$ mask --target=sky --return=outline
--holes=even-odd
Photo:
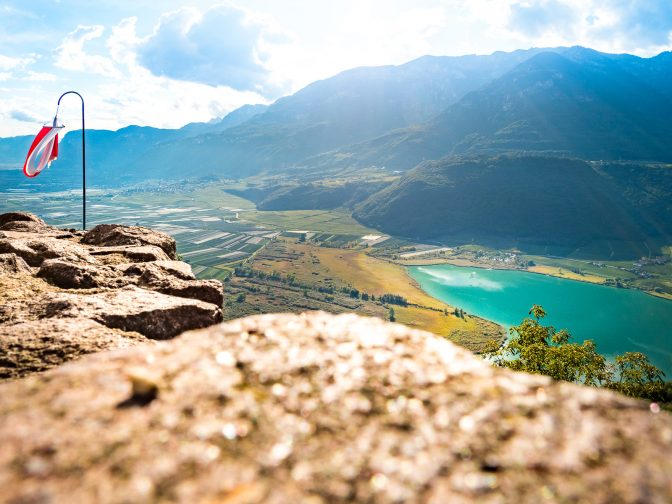
[[[59,95],[66,90],[78,90],[86,100],[88,128],[117,129],[131,124],[175,128],[190,122],[214,120],[247,103],[271,103],[279,97],[295,92],[310,83],[358,66],[397,65],[427,54],[440,55],[488,54],[498,50],[580,45],[607,52],[625,52],[647,57],[672,49],[672,0],[244,0],[235,1],[167,0],[0,0],[0,137],[34,134],[42,123],[52,120]],[[69,129],[79,127],[80,104],[74,94],[63,99],[59,116]]]

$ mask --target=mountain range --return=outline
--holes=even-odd
[[[87,131],[89,178],[95,186],[117,186],[152,179],[174,179],[210,175],[240,179],[255,174],[282,175],[287,184],[274,183],[244,193],[263,209],[278,209],[351,207],[357,219],[390,233],[424,239],[472,239],[545,246],[580,248],[590,241],[639,243],[637,254],[649,241],[672,243],[671,181],[672,135],[672,53],[666,51],[652,58],[603,53],[580,47],[561,47],[456,57],[426,56],[398,66],[356,68],[310,85],[268,106],[245,106],[215,122],[190,124],[176,130],[131,126],[115,131]],[[76,130],[63,138],[59,163],[50,169],[49,181],[24,181],[19,170],[32,137],[0,138],[0,187],[46,183],[51,187],[78,186],[80,137]],[[369,169],[406,174],[391,184],[367,183],[324,184],[319,181]]]
[[[153,177],[174,179],[184,177],[187,164],[191,174],[237,176],[286,170],[297,166],[320,171],[373,165],[406,170],[426,159],[438,159],[448,154],[504,152],[514,150],[563,153],[586,159],[672,161],[672,148],[667,140],[672,132],[672,53],[666,52],[652,58],[607,54],[579,47],[498,52],[485,56],[440,57],[428,55],[403,65],[356,68],[312,84],[290,96],[282,98],[269,106],[246,106],[213,123],[192,123],[178,130],[130,127],[115,131],[90,131],[87,139],[91,166],[97,166],[95,179],[104,185]],[[29,136],[0,140],[0,168],[20,166]],[[74,131],[62,140],[61,159],[77,159],[78,139]]]

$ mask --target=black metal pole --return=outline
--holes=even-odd
[[[57,112],[62,98],[68,94],[76,94],[80,98],[82,106],[82,189],[83,199],[82,204],[83,230],[86,230],[86,163],[85,140],[85,106],[83,97],[77,91],[67,91],[59,97],[57,105]]]

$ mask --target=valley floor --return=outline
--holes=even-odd
[[[426,294],[409,276],[403,267],[368,255],[364,250],[331,248],[298,242],[298,237],[280,237],[270,243],[249,262],[249,277],[235,276],[229,280],[227,291],[228,297],[226,316],[232,318],[254,313],[316,309],[337,313],[348,311],[389,319],[391,307],[396,322],[445,336],[476,352],[482,351],[488,342],[501,340],[504,336],[500,326],[475,316],[460,313],[456,314],[455,309]],[[381,301],[381,297],[387,294],[402,297],[405,305]]]
[[[651,294],[672,299],[672,264],[667,256],[631,261],[593,261],[526,255],[516,251],[501,251],[473,245],[454,247],[427,245],[389,236],[361,225],[344,210],[259,211],[252,202],[226,192],[227,182],[186,182],[138,188],[90,191],[88,206],[91,226],[102,223],[138,224],[163,231],[175,237],[180,255],[200,278],[216,278],[227,282],[225,316],[230,319],[249,314],[287,311],[322,310],[337,313],[348,311],[388,319],[392,316],[398,322],[447,337],[474,351],[481,351],[488,342],[501,341],[504,336],[500,326],[447,305],[428,295],[407,274],[406,266],[443,263],[490,268],[512,268],[574,280],[642,289]],[[61,227],[79,227],[80,200],[78,193],[48,193],[13,192],[2,194],[0,211],[28,210],[38,214],[49,223]]]

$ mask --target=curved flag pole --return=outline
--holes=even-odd
[[[82,106],[81,108],[82,112],[82,184],[83,182],[82,189],[83,198],[82,205],[83,230],[86,230],[86,166],[85,143],[85,106],[83,97],[77,91],[67,91],[60,96],[57,105],[56,117],[58,114],[58,109],[60,106],[61,99],[68,94],[76,94],[80,98]]]

